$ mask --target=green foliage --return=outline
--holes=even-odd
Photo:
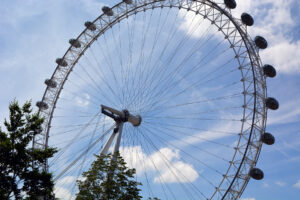
[[[135,169],[128,169],[125,162],[121,156],[118,153],[116,159],[112,159],[112,155],[104,155],[96,156],[97,158],[93,164],[88,172],[83,173],[84,181],[78,181],[79,191],[77,195],[76,200],[95,200],[93,199],[102,200],[139,200],[143,198],[139,195],[140,189],[137,187],[142,184],[134,180]]]
[[[29,199],[33,200],[37,199],[41,196],[47,196],[47,198],[54,198],[53,193],[53,188],[52,175],[43,171],[37,167],[55,154],[57,150],[53,148],[41,149],[32,149],[31,147],[34,136],[38,134],[38,130],[41,130],[41,124],[43,123],[43,119],[39,117],[38,113],[31,114],[32,111],[31,106],[31,102],[26,102],[21,108],[17,101],[13,101],[9,106],[10,115],[8,120],[5,119],[4,124],[7,130],[3,132],[0,127],[0,199]]]

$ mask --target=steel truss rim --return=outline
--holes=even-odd
[[[225,192],[222,199],[239,198],[246,186],[249,180],[248,170],[252,167],[255,166],[259,155],[262,143],[259,140],[259,136],[264,132],[266,121],[266,117],[267,113],[264,104],[264,100],[266,96],[265,80],[260,69],[261,63],[260,59],[258,55],[258,50],[254,47],[253,43],[248,35],[245,27],[241,26],[241,22],[232,17],[229,10],[216,3],[209,1],[176,0],[172,1],[143,0],[145,1],[134,1],[133,5],[128,5],[123,2],[118,4],[111,9],[116,13],[123,9],[120,8],[127,6],[122,16],[114,17],[116,16],[108,17],[103,14],[93,21],[97,28],[98,34],[90,35],[94,33],[86,29],[76,38],[83,42],[83,38],[85,38],[85,45],[78,51],[70,47],[62,58],[65,59],[69,59],[71,55],[78,58],[73,60],[74,62],[67,67],[67,70],[59,66],[57,66],[51,78],[59,81],[58,72],[65,71],[65,77],[61,77],[58,89],[47,88],[44,93],[43,100],[52,106],[46,112],[40,109],[40,113],[45,116],[48,121],[44,128],[45,131],[43,136],[45,140],[43,148],[47,148],[51,119],[58,98],[64,84],[76,63],[93,42],[105,32],[109,28],[130,15],[134,15],[136,11],[141,12],[137,9],[151,5],[155,8],[164,7],[178,7],[195,12],[200,10],[192,10],[199,7],[200,5],[211,6],[209,9],[218,9],[220,16],[228,16],[229,24],[232,23],[235,27],[235,33],[239,32],[242,36],[243,43],[248,50],[247,54],[252,63],[251,69],[253,74],[253,78],[252,83],[255,88],[255,94],[248,94],[244,81],[244,100],[248,97],[254,99],[252,130],[250,132],[247,149],[244,153],[243,160],[239,165],[237,173],[233,179],[229,188]],[[229,177],[228,174],[231,168],[234,167],[236,161],[234,159],[240,148],[237,146],[235,153],[224,177],[217,189],[210,199],[212,199],[216,193],[222,194],[221,187],[223,182]],[[101,30],[97,23],[105,19],[109,22],[105,28]],[[207,19],[214,22],[218,16],[210,16],[208,11]],[[248,155],[249,151],[251,151],[255,148],[255,155]],[[236,55],[241,56],[236,50],[236,46],[235,45],[233,49]],[[223,27],[219,27],[224,35],[227,36]],[[54,95],[54,99],[49,99],[47,95]],[[258,134],[255,136],[256,141],[250,136],[253,134]],[[228,40],[231,44],[238,45],[231,41],[229,36]],[[241,69],[242,77],[247,79],[243,73],[243,69]],[[241,133],[239,141],[243,138],[243,133]],[[254,121],[260,118],[260,123]],[[236,183],[239,189],[234,188]],[[200,11],[198,14],[205,16]],[[147,7],[147,9],[151,9],[151,7]],[[205,13],[208,9],[204,9]],[[35,146],[39,146],[37,142]],[[238,183],[242,180],[242,184]],[[249,164],[246,166],[246,161]],[[250,149],[248,152],[248,146]]]

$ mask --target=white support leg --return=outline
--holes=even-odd
[[[106,155],[112,143],[112,140],[113,142],[115,135],[116,137],[116,133],[114,130],[110,137],[106,143],[104,147],[101,151],[100,154],[102,155]]]
[[[113,152],[113,159],[116,160],[117,156],[116,158],[117,154],[116,154],[119,150],[120,144],[122,135],[123,123],[121,122],[118,127],[117,139],[116,139]]]

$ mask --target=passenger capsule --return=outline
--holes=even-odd
[[[227,8],[232,9],[236,8],[237,5],[235,0],[224,0],[224,4],[225,4]]]
[[[86,21],[84,25],[86,26],[87,30],[88,29],[92,31],[95,31],[96,29],[96,27],[92,22],[88,21],[87,22]]]
[[[114,13],[113,13],[112,9],[106,6],[102,7],[102,10],[105,15],[109,16],[113,16]]]
[[[265,103],[267,108],[271,109],[272,110],[277,110],[279,108],[279,104],[277,100],[274,98],[270,97],[266,99]]]
[[[57,64],[61,66],[66,67],[68,64],[66,61],[61,58],[57,58],[56,61]]]
[[[261,141],[266,144],[269,145],[273,145],[275,142],[275,138],[272,134],[268,133],[264,133],[261,138]]]
[[[249,173],[249,174],[253,179],[258,180],[262,180],[264,178],[264,174],[263,171],[258,168],[252,168]]]
[[[80,48],[81,46],[80,42],[78,40],[74,39],[70,39],[69,42],[72,46],[76,48]]]
[[[247,13],[243,13],[241,16],[241,19],[243,23],[244,24],[248,26],[252,26],[254,24],[254,20],[251,15]]]
[[[128,4],[132,4],[132,0],[123,0],[124,3]]]
[[[57,84],[54,80],[50,79],[46,79],[45,82],[46,85],[51,88],[55,88],[57,85]]]
[[[48,104],[42,101],[38,101],[36,104],[36,106],[42,110],[44,110],[48,109]]]
[[[277,73],[276,74],[276,69],[272,66],[267,64],[263,66],[263,69],[264,75],[271,78],[275,77]]]
[[[258,48],[262,49],[266,49],[268,47],[268,43],[265,38],[264,38],[261,36],[256,36],[254,40],[255,43]]]

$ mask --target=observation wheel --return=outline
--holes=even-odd
[[[251,177],[258,180],[263,179],[264,173],[256,166],[261,148],[263,143],[270,145],[276,140],[270,133],[266,133],[267,109],[277,110],[279,105],[276,99],[267,96],[266,85],[266,78],[276,76],[276,70],[270,65],[263,65],[258,54],[259,50],[267,48],[268,44],[264,38],[258,35],[253,41],[247,32],[248,27],[253,25],[254,21],[250,14],[244,13],[238,19],[231,14],[237,3],[233,0],[124,0],[113,7],[103,7],[101,15],[92,22],[86,21],[84,30],[77,38],[69,40],[70,46],[64,55],[56,60],[57,66],[51,77],[44,82],[47,86],[42,101],[37,102],[40,115],[45,119],[41,131],[33,141],[34,148],[58,147],[59,152],[40,168],[53,173],[56,184],[56,192],[64,195],[64,199],[73,199],[77,193],[76,180],[80,179],[83,172],[88,170],[96,155],[119,152],[125,160],[128,167],[136,169],[136,180],[142,183],[141,192],[144,200],[150,197],[173,200],[214,199],[239,199]]]

